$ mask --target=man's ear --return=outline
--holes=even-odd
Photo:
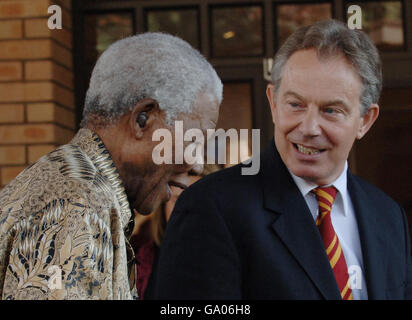
[[[275,94],[275,89],[273,84],[271,83],[270,82],[267,86],[266,91],[266,95],[269,102],[272,116],[272,120],[274,124],[275,122],[275,111],[276,107]]]
[[[367,133],[374,123],[378,117],[379,113],[379,106],[376,104],[372,104],[364,116],[361,117],[361,122],[356,138],[359,140]]]
[[[140,139],[144,136],[145,131],[152,127],[154,123],[160,116],[160,109],[158,104],[156,100],[149,98],[145,98],[138,101],[132,110],[130,115],[129,122],[129,126],[137,140]]]

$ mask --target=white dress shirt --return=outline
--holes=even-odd
[[[363,300],[368,298],[363,265],[362,253],[357,222],[353,206],[347,187],[347,170],[348,166],[346,161],[344,169],[340,176],[332,183],[328,186],[333,185],[338,191],[336,198],[332,206],[331,216],[332,224],[340,242],[348,268],[353,296],[354,300]],[[319,186],[292,174],[289,169],[291,175],[303,196],[309,208],[315,222],[318,215],[318,202],[315,194],[310,191]]]

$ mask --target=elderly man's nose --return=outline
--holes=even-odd
[[[193,165],[191,170],[194,174],[201,175],[203,172],[204,167],[203,163],[197,163]]]
[[[191,159],[190,164],[188,164],[190,167],[190,171],[195,175],[200,175],[203,173],[205,157],[205,153],[204,150],[205,146],[200,147],[196,149],[197,151],[194,159]]]

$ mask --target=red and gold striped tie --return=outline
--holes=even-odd
[[[337,235],[333,227],[331,219],[331,209],[337,193],[337,190],[332,186],[330,187],[321,187],[313,189],[319,204],[319,214],[316,223],[319,229],[326,251],[331,266],[333,271],[343,300],[353,300],[352,290],[349,286],[349,278],[346,261]]]

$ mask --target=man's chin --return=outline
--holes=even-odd
[[[321,179],[319,172],[317,172],[311,168],[295,168],[291,169],[291,171],[295,176],[299,177],[304,180],[309,182],[316,183]]]
[[[301,170],[303,171],[297,171],[297,174],[292,171],[293,174],[303,179],[308,182],[313,183],[319,186],[327,185],[333,182],[336,178],[334,177],[329,176],[325,175],[323,176],[318,173],[320,172],[313,172],[305,171]]]

